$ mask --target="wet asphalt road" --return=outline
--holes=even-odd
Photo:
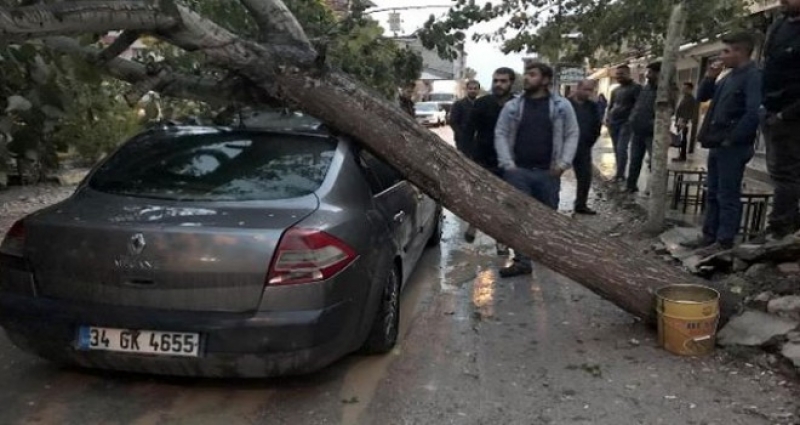
[[[716,356],[700,359],[677,358],[657,348],[653,331],[634,322],[633,318],[580,286],[539,266],[532,277],[498,280],[496,270],[505,260],[495,256],[493,242],[481,234],[473,245],[462,243],[463,222],[448,214],[443,245],[426,253],[404,293],[401,317],[401,340],[392,354],[379,357],[350,356],[319,373],[299,378],[260,380],[230,380],[166,379],[161,377],[61,369],[16,350],[3,335],[0,342],[0,424],[185,424],[189,425],[288,424],[744,424],[800,423],[795,385],[754,365],[733,363]],[[564,198],[568,202],[573,185],[567,181]]]

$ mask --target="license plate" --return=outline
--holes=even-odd
[[[198,357],[201,336],[196,333],[119,329],[84,326],[80,326],[77,344],[80,350],[94,350],[133,353],[172,356],[193,357]]]

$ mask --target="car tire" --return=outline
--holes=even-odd
[[[443,231],[443,219],[444,219],[441,208],[438,208],[434,219],[436,224],[434,229],[430,237],[427,242],[427,247],[433,247],[437,246],[441,243]]]
[[[378,310],[373,321],[371,329],[361,350],[364,354],[382,354],[390,352],[396,344],[399,332],[400,298],[400,276],[396,267],[391,267],[384,279],[380,303]]]

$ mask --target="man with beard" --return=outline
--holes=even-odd
[[[587,203],[592,181],[592,149],[600,135],[601,131],[602,119],[597,104],[592,100],[596,87],[596,82],[592,80],[584,80],[579,83],[570,100],[575,111],[580,131],[580,136],[578,148],[573,164],[574,171],[577,182],[577,189],[574,210],[575,214],[596,215],[595,211],[589,208]]]
[[[465,137],[467,129],[467,125],[471,111],[472,110],[480,92],[480,83],[475,80],[469,80],[466,85],[467,96],[457,102],[452,106],[451,113],[450,124],[452,128],[457,149],[461,152],[469,156],[472,150],[472,141]]]
[[[498,165],[497,155],[495,151],[495,127],[502,108],[512,97],[511,91],[516,75],[513,69],[505,67],[495,70],[492,79],[492,91],[490,95],[484,96],[476,100],[467,121],[464,139],[466,144],[471,144],[471,158],[475,162],[496,175],[501,176],[501,171]],[[474,241],[476,234],[476,229],[470,224],[465,233],[465,240],[470,243]],[[508,255],[508,248],[498,242],[497,247],[498,255]]]
[[[800,202],[800,0],[781,0],[783,15],[769,29],[764,51],[763,94],[764,124],[762,128],[766,139],[768,170],[774,185],[774,201],[766,234],[754,241],[763,243],[784,238],[800,229],[800,210],[798,206]]]
[[[524,94],[506,103],[499,117],[495,131],[495,147],[499,166],[504,170],[504,179],[519,190],[528,194],[554,210],[558,209],[562,174],[571,167],[578,147],[580,132],[574,109],[569,101],[549,89],[554,75],[553,69],[547,64],[535,62],[526,65],[524,79]],[[500,277],[511,277],[532,273],[531,259],[516,252],[513,264],[500,270]]]
[[[624,182],[628,159],[628,152],[631,135],[629,120],[632,110],[641,91],[642,87],[631,79],[630,68],[626,65],[621,65],[616,68],[615,78],[620,85],[612,91],[606,116],[606,124],[612,141],[616,164],[615,182]]]
[[[705,257],[733,248],[736,236],[739,232],[742,214],[741,191],[746,166],[754,154],[754,145],[759,123],[759,109],[762,98],[762,73],[751,58],[755,45],[755,37],[748,33],[733,33],[722,38],[725,45],[719,61],[710,66],[698,91],[698,102],[712,100],[697,137],[702,146],[709,149],[707,161],[707,197],[702,236],[694,245],[702,248],[695,254]],[[717,81],[724,67],[731,69],[729,74]]]
[[[658,82],[661,66],[660,61],[647,65],[647,84],[641,91],[631,112],[628,124],[631,130],[630,149],[630,164],[626,191],[630,193],[638,193],[638,182],[646,154],[649,165],[654,133],[654,125]]]

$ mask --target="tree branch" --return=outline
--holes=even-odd
[[[264,92],[240,79],[228,78],[221,80],[205,77],[173,73],[158,75],[158,84],[154,85],[155,90],[166,96],[197,100],[217,104],[224,104],[234,102],[242,103],[274,105],[278,102],[269,98]],[[100,49],[88,46],[81,46],[79,42],[69,37],[48,37],[43,40],[45,46],[59,52],[78,57],[98,67],[103,71],[113,77],[134,84],[138,84],[144,81],[152,81],[152,77],[144,64],[118,58],[114,58],[103,63],[98,61],[98,57],[102,54]]]
[[[126,51],[138,40],[141,35],[140,31],[131,30],[127,31],[123,31],[111,44],[98,55],[98,60],[102,62],[106,62],[117,57]]]
[[[281,0],[240,0],[243,5],[253,16],[260,30],[263,40],[275,44],[292,44],[301,47],[311,48],[311,45],[302,27],[292,13]]]
[[[167,14],[156,5],[146,0],[119,0],[115,1],[81,1],[44,4],[12,8],[0,7],[0,38],[9,42],[16,42],[53,35],[66,35],[88,33],[102,33],[112,30],[133,30],[159,32],[175,26],[178,22],[174,16]]]

